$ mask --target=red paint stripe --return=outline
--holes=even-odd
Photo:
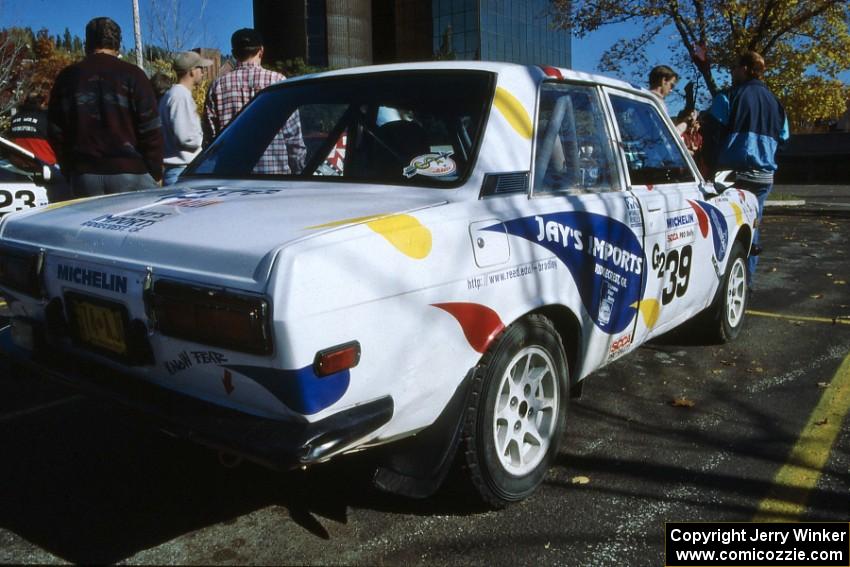
[[[539,67],[547,76],[562,80],[563,76],[559,69],[551,66],[541,65]]]
[[[708,216],[702,208],[691,200],[688,200],[688,202],[694,210],[697,216],[699,227],[701,233],[704,239],[708,236],[709,222]]]
[[[470,346],[479,353],[484,353],[492,342],[505,327],[498,314],[490,308],[479,304],[459,302],[433,304],[433,306],[448,312],[458,321]]]

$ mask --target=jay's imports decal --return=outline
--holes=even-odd
[[[451,158],[453,151],[443,151],[443,152],[423,154],[412,159],[409,165],[403,171],[404,177],[411,178],[415,175],[422,175],[430,177],[437,177],[453,174],[456,170],[456,164]]]
[[[643,251],[640,242],[632,230],[623,223],[602,215],[586,212],[563,212],[515,219],[502,223],[509,234],[526,239],[539,245],[554,253],[569,269],[576,283],[584,306],[596,325],[604,331],[612,334],[624,331],[633,319],[645,288]],[[484,229],[489,230],[501,229],[501,224]]]

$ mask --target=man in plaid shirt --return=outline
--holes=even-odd
[[[216,79],[211,86],[207,94],[204,111],[204,122],[205,146],[210,143],[256,93],[270,85],[285,79],[284,75],[261,68],[261,61],[264,53],[262,36],[255,29],[243,28],[233,34],[231,40],[233,54],[237,61],[235,70]],[[304,168],[306,157],[306,147],[303,140],[299,114],[296,110],[288,119],[281,130],[274,137],[253,169],[253,173],[268,174],[299,174]]]

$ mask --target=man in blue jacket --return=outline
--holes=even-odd
[[[733,87],[730,92],[716,95],[709,114],[724,127],[725,134],[720,141],[717,157],[717,170],[729,169],[736,173],[736,187],[748,190],[756,195],[759,205],[757,222],[753,242],[756,252],[760,247],[760,226],[765,202],[773,187],[774,175],[777,168],[775,156],[778,145],[789,138],[788,121],[783,107],[761,80],[765,70],[765,62],[761,55],[753,51],[747,51],[741,55],[732,70]],[[748,267],[748,284],[752,289],[758,255],[750,255]]]

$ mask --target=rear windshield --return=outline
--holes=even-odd
[[[351,76],[284,83],[261,92],[193,163],[185,175],[246,178],[325,179],[346,182],[370,182],[447,187],[463,181],[474,163],[483,125],[492,95],[493,75],[485,72],[424,71]]]

